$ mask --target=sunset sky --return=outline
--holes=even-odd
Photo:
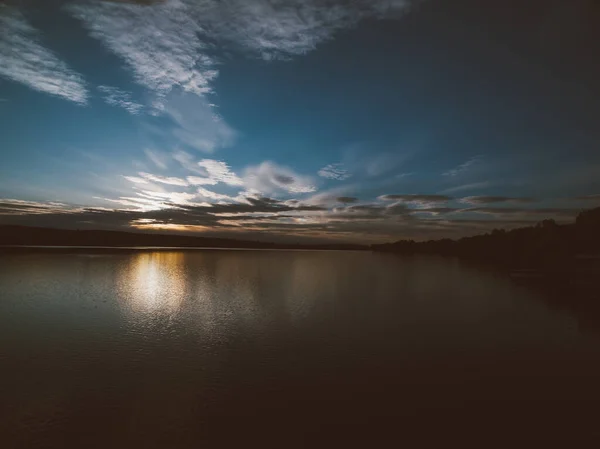
[[[263,240],[336,240],[364,242],[455,237],[534,223],[546,218],[571,222],[579,210],[600,205],[600,2],[594,0],[498,1],[464,0],[302,0],[166,0],[162,1],[0,0],[0,223],[87,229],[153,229]]]

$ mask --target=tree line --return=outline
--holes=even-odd
[[[495,229],[489,233],[457,239],[443,239],[418,242],[411,240],[401,240],[393,243],[372,245],[372,250],[408,254],[432,254],[452,256],[503,265],[513,268],[559,268],[572,264],[577,256],[590,255],[600,255],[600,208],[582,211],[578,214],[574,223],[561,225],[550,219],[544,220],[533,226],[517,228],[509,230]]]

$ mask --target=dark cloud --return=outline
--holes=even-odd
[[[168,224],[223,227],[220,221],[225,220],[258,219],[270,221],[271,217],[257,217],[249,214],[276,214],[281,218],[287,217],[279,214],[294,211],[319,211],[326,210],[319,206],[309,205],[301,205],[294,206],[280,202],[271,198],[247,198],[248,203],[203,205],[193,206],[169,204],[169,208],[149,211],[90,208],[67,208],[53,204],[26,202],[11,200],[0,201],[0,223],[8,224],[39,225],[40,219],[40,214],[43,214],[43,226],[54,227],[76,228],[82,226],[86,227],[115,228],[131,227],[132,222],[142,220],[149,220],[153,223],[160,224]],[[220,214],[232,214],[225,218]]]
[[[581,196],[573,198],[574,200],[581,201],[600,201],[600,194],[593,194],[589,195]]]
[[[165,0],[102,0],[102,1],[110,3],[126,3],[142,5],[151,5],[159,3],[164,3],[167,1]]]
[[[471,196],[460,199],[460,201],[465,203],[474,204],[504,203],[520,203],[524,204],[533,203],[537,201],[536,199],[527,197],[517,197],[495,196]]]
[[[0,200],[0,215],[10,215],[33,214],[49,213],[55,211],[62,211],[63,213],[67,213],[71,210],[65,208],[65,204],[55,203],[43,203],[30,201],[14,200]]]
[[[379,212],[385,209],[379,205],[375,205],[365,204],[363,205],[355,205],[345,208],[345,211],[352,212],[358,211],[365,212]]]
[[[537,217],[550,217],[555,216],[574,217],[581,211],[577,209],[563,208],[541,208],[537,209],[517,208],[487,207],[475,207],[460,210],[460,212],[473,212],[490,214],[495,215],[519,215]]]
[[[409,213],[412,211],[404,204],[400,203],[398,204],[394,204],[385,208],[385,213],[389,215],[404,215]]]
[[[331,209],[297,202],[284,202],[271,198],[247,198],[248,203],[236,203],[205,205],[180,205],[172,204],[167,208],[152,211],[96,208],[79,208],[58,203],[41,203],[12,200],[0,200],[0,223],[75,229],[110,229],[131,230],[134,226],[147,225],[164,226],[168,225],[204,227],[200,235],[219,237],[252,238],[270,239],[274,236],[281,241],[298,237],[376,242],[391,241],[403,238],[422,240],[447,236],[456,238],[489,231],[495,228],[509,228],[533,224],[544,218],[553,218],[564,221],[571,221],[580,210],[553,208],[528,209],[523,207],[475,207],[459,209],[447,207],[412,208],[407,204],[399,202],[388,205],[382,204],[352,204]],[[191,229],[177,232],[195,232]]]
[[[274,179],[278,182],[285,185],[293,184],[294,182],[294,178],[290,176],[288,176],[277,174],[278,175],[274,175]]]
[[[337,197],[336,200],[337,202],[346,204],[353,203],[357,202],[358,199],[356,197],[340,196],[341,197]]]

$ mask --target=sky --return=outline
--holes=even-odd
[[[505,228],[530,225],[547,218],[570,223],[581,209],[600,207],[600,2],[596,0],[220,0],[0,0],[0,223],[76,229],[110,229],[191,233],[200,235],[280,241],[340,241],[370,243],[407,239],[455,238]]]

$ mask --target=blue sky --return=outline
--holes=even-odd
[[[570,222],[580,209],[600,205],[600,92],[599,41],[600,7],[595,0],[503,2],[377,0],[365,1],[221,0],[110,1],[92,0],[14,1],[0,2],[0,222],[58,227],[158,230],[272,240],[328,239],[373,242],[410,238],[421,239],[470,235],[494,228],[520,226],[547,218]]]

